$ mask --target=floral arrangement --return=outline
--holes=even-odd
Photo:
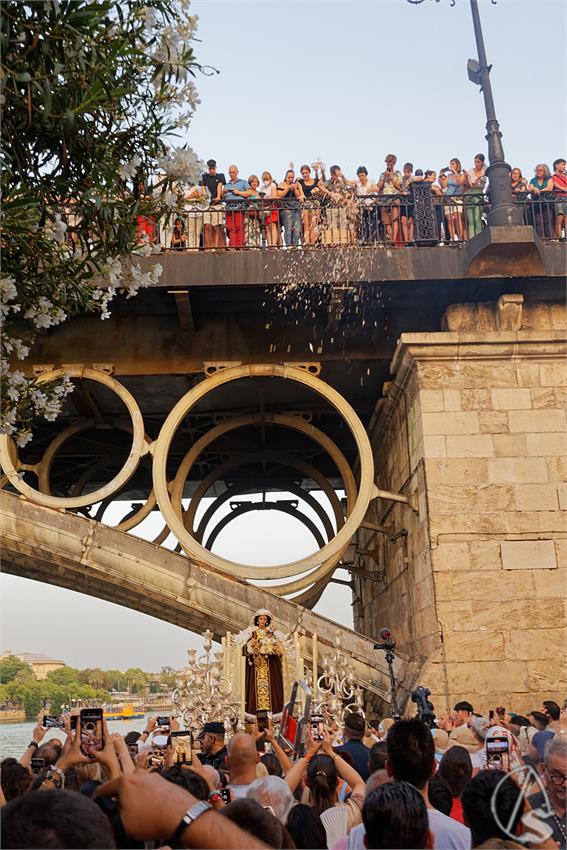
[[[153,253],[152,244],[137,246],[136,217],[169,218],[183,200],[173,183],[196,183],[204,167],[191,147],[171,143],[188,124],[200,100],[193,79],[197,71],[213,72],[197,64],[192,46],[198,21],[190,12],[190,0],[96,0],[46,0],[40,3],[4,0],[0,22],[2,134],[2,190],[0,312],[2,327],[0,374],[4,386],[0,414],[0,432],[11,435],[21,447],[31,440],[34,418],[56,419],[73,384],[68,378],[39,386],[17,361],[25,361],[38,334],[49,332],[78,313],[97,312],[103,320],[109,317],[111,303],[119,293],[132,298],[140,288],[157,283],[162,269],[157,263],[144,272],[135,255]],[[148,174],[161,173],[153,192],[147,189]]]

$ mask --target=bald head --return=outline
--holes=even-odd
[[[231,778],[240,777],[246,774],[253,776],[252,782],[255,777],[255,769],[258,758],[258,754],[254,740],[252,736],[246,733],[237,733],[230,741],[228,747],[228,759]]]

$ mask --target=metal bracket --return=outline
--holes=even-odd
[[[295,368],[308,372],[312,375],[319,377],[322,367],[321,362],[286,362],[282,365]]]
[[[114,363],[93,363],[91,367],[95,370],[103,372],[109,375],[114,374],[115,368]]]
[[[419,513],[418,500],[418,495],[416,491],[407,496],[400,494],[393,493],[388,491],[382,490],[374,486],[371,498],[373,500],[379,498],[407,505],[413,512],[417,514]]]
[[[242,361],[203,361],[203,371],[206,377],[210,377],[217,373],[234,367],[238,367],[242,365]]]
[[[296,416],[310,423],[313,421],[313,416],[312,411],[308,410],[283,410],[282,413],[286,415]]]

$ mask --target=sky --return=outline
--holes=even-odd
[[[192,11],[200,17],[196,55],[201,64],[215,67],[220,72],[195,79],[202,101],[186,137],[179,140],[190,144],[203,159],[215,158],[223,171],[236,162],[243,177],[268,169],[280,180],[288,167],[321,158],[328,165],[339,163],[347,177],[354,177],[357,166],[366,165],[372,178],[380,173],[386,153],[396,153],[399,165],[409,159],[415,167],[439,169],[457,156],[467,168],[477,152],[486,152],[483,98],[467,77],[466,60],[476,56],[469,0],[426,1],[417,6],[402,0],[193,0]],[[567,4],[562,0],[481,0],[479,4],[494,95],[507,161],[530,177],[536,164],[565,156],[567,131],[565,46],[567,33]],[[0,576],[0,649],[44,652],[79,667],[160,669],[162,665],[182,666],[186,649],[200,642],[191,633],[148,616],[70,591],[5,575]],[[301,525],[284,516],[268,520],[263,513],[232,523],[218,539],[215,551],[232,559],[268,564],[276,551],[281,563],[312,550],[313,543]],[[346,625],[352,625],[351,598],[343,586],[330,586],[316,609]]]

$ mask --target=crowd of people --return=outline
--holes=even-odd
[[[498,707],[484,716],[475,712],[472,704],[463,700],[437,722],[425,722],[425,717],[367,722],[362,714],[346,712],[342,726],[328,718],[325,726],[309,727],[302,751],[294,754],[274,732],[270,719],[261,731],[257,725],[227,736],[222,722],[208,721],[188,750],[176,748],[178,720],[150,718],[143,732],[110,734],[105,722],[101,749],[85,757],[69,714],[62,717],[62,736],[43,742],[46,730],[39,721],[23,757],[4,759],[1,765],[3,848],[199,847],[204,848],[328,848],[334,850],[360,850],[377,848],[433,848],[437,850],[468,850],[472,848],[537,848],[549,850],[566,849],[567,743],[567,710],[549,699],[526,717]]]
[[[291,167],[278,183],[268,170],[243,180],[236,165],[228,166],[228,181],[213,158],[209,160],[199,186],[187,187],[183,194],[184,215],[176,217],[172,229],[161,234],[161,247],[171,250],[277,247],[291,247],[321,244],[369,244],[380,242],[401,246],[415,243],[414,196],[418,184],[430,186],[434,242],[463,242],[479,234],[485,225],[488,206],[486,197],[487,179],[485,156],[480,152],[469,169],[465,169],[458,158],[452,158],[448,166],[437,171],[416,169],[410,161],[398,169],[396,155],[386,155],[384,171],[373,181],[364,165],[357,168],[356,179],[347,179],[338,165],[331,165],[328,180],[322,162],[301,165],[298,176]],[[558,158],[553,164],[553,172],[544,164],[537,164],[532,180],[527,181],[518,167],[511,170],[511,184],[514,199],[521,204],[524,223],[534,225],[539,237],[548,240],[566,238],[567,179],[565,158]],[[138,238],[141,243],[156,242],[160,239],[153,222],[141,216],[138,221]]]

